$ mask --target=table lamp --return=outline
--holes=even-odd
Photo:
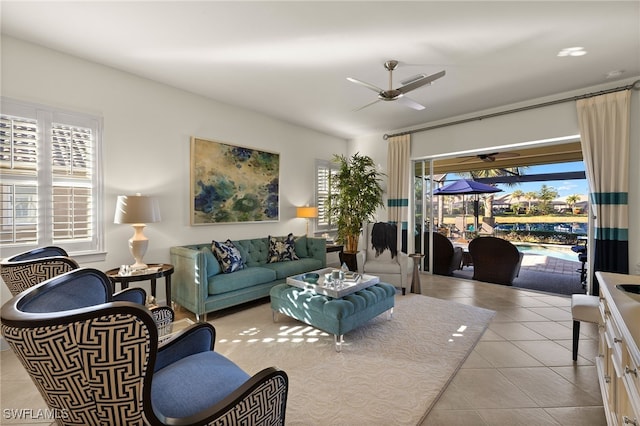
[[[317,207],[313,207],[306,206],[302,207],[297,207],[296,216],[296,217],[301,218],[305,218],[307,221],[306,229],[306,233],[308,236],[309,220],[309,219],[318,217],[318,211]]]
[[[147,223],[153,223],[161,221],[158,202],[154,198],[137,194],[133,195],[124,195],[118,196],[114,219],[114,224],[131,224],[134,229],[134,234],[129,241],[129,249],[135,260],[135,264],[131,265],[131,270],[147,269],[147,265],[142,261],[148,247],[148,240],[142,232]]]

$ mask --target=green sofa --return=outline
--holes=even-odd
[[[195,314],[198,321],[206,321],[206,313],[223,309],[268,296],[271,288],[275,285],[286,282],[286,277],[324,268],[326,264],[326,239],[302,236],[295,239],[295,249],[298,260],[268,263],[269,237],[231,241],[239,250],[245,263],[246,268],[230,273],[223,273],[211,249],[211,243],[205,243],[170,247],[171,262],[174,266],[174,273],[172,277],[172,300]]]

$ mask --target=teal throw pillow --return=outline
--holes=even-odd
[[[272,263],[284,261],[298,260],[299,259],[295,251],[295,243],[293,234],[291,233],[286,237],[277,237],[269,236],[269,248],[268,263]]]
[[[299,236],[295,237],[295,252],[298,257],[302,257],[304,258],[309,257],[307,247],[307,236],[305,235],[301,235],[303,236]]]
[[[206,265],[207,277],[210,277],[217,274],[221,272],[221,268],[219,262],[215,257],[213,253],[211,248],[207,246],[201,248],[201,250],[204,255],[206,261]]]
[[[244,262],[238,249],[229,239],[223,243],[217,241],[213,241],[212,250],[220,265],[223,273],[231,273],[244,268]]]

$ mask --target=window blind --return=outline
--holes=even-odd
[[[102,119],[81,114],[60,111],[43,106],[2,99],[0,120],[0,172],[2,179],[0,186],[0,241],[7,252],[17,252],[45,245],[57,245],[70,252],[97,253],[102,247],[101,229],[98,225],[100,182],[97,169]]]
[[[327,204],[330,195],[335,192],[335,187],[332,183],[332,176],[337,173],[337,165],[325,160],[316,160],[316,205],[318,209],[317,228],[319,230],[331,230],[335,229],[332,219],[328,213]]]

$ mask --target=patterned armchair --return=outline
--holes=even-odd
[[[286,372],[270,367],[250,376],[231,361],[214,351],[215,329],[208,323],[197,323],[159,346],[157,328],[148,310],[143,306],[128,302],[112,302],[110,282],[105,274],[95,269],[81,268],[45,281],[16,296],[4,305],[0,314],[2,334],[29,373],[59,424],[70,425],[218,424],[284,425],[288,385]]]
[[[14,296],[46,280],[79,268],[78,262],[69,257],[64,249],[53,246],[47,246],[24,252],[7,259],[0,261],[0,275],[12,294]],[[112,295],[114,301],[127,301],[140,304],[146,304],[146,291],[141,288],[129,288]],[[174,313],[171,307],[153,307],[151,311],[158,326],[168,326],[174,319]]]
[[[79,266],[76,261],[69,257],[64,249],[58,247],[51,246],[47,247],[43,247],[21,253],[10,258],[0,261],[0,275],[11,292],[13,296],[45,280],[61,274],[78,268]]]

